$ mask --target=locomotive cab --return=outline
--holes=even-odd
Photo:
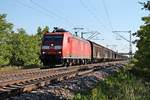
[[[64,34],[61,34],[59,29],[59,31],[54,30],[56,31],[52,31],[54,32],[44,34],[42,42],[41,51],[41,61],[42,61],[44,66],[59,64],[63,63],[62,62],[62,57],[61,59],[62,55],[62,51],[63,41]],[[61,31],[62,33],[62,30]]]

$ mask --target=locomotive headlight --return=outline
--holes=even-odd
[[[45,54],[47,52],[42,52],[42,54]]]
[[[50,46],[54,46],[54,44],[50,44]]]
[[[61,54],[63,52],[60,51],[57,53]]]

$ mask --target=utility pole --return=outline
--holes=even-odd
[[[132,35],[131,31],[129,31],[130,37],[130,47],[129,45],[130,49],[129,47],[130,52],[129,50],[130,58],[132,58]]]
[[[129,33],[129,40],[127,39],[123,36],[119,34],[116,35],[118,35],[123,39],[127,41],[128,43],[129,41],[129,56],[131,60],[132,58],[132,35],[131,30],[129,31],[111,31],[114,33],[124,32]]]

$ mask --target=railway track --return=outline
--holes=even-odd
[[[95,70],[96,70],[119,64],[124,64],[127,62],[121,61],[117,61],[115,62],[107,62],[95,64],[91,64],[78,66],[71,67],[65,68],[67,67],[57,68],[49,69],[45,69],[39,70],[41,69],[27,70],[23,71],[23,69],[21,72],[2,74],[0,76],[0,99],[3,100],[7,98],[15,95],[21,93],[25,92],[29,92],[36,89],[47,85],[56,82],[71,78],[78,76],[80,76],[91,73]]]

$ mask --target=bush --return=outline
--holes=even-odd
[[[81,99],[88,100],[149,100],[150,98],[150,94],[149,96],[150,90],[150,83],[145,81],[141,79],[137,79],[137,77],[132,74],[128,72],[123,72],[125,71],[117,73],[114,75],[109,77],[103,81],[100,82],[96,87],[86,94],[81,94],[76,95],[74,99],[77,100],[83,100]]]

